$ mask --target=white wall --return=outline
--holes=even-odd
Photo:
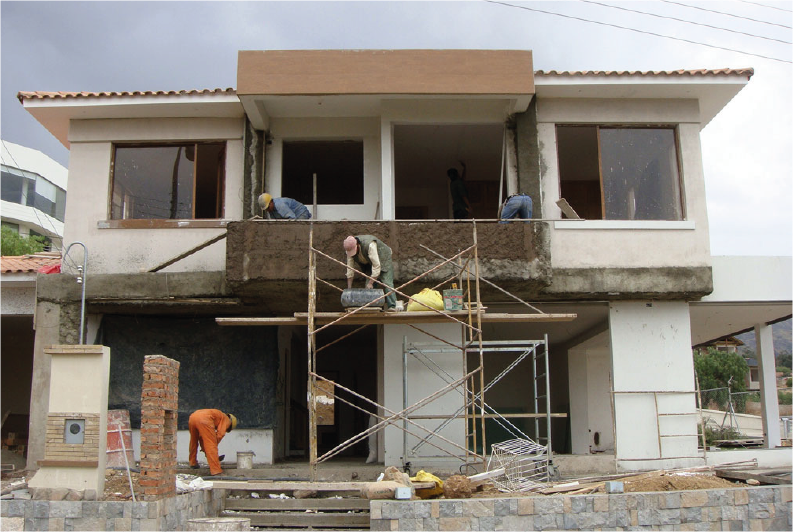
[[[790,301],[793,297],[793,258],[786,256],[714,256],[712,260],[713,282],[714,289],[712,293],[702,298],[702,301],[725,302],[733,302]],[[742,282],[734,282],[738,278]]]
[[[610,373],[611,367],[609,337],[607,331],[596,336],[568,350],[568,365],[570,400],[571,449],[573,454],[589,454],[594,451],[613,451],[614,445]],[[595,433],[599,435],[597,445],[595,441]]]
[[[403,339],[406,335],[410,342],[438,342],[432,338],[406,325],[383,325],[384,372],[384,406],[397,413],[403,409]],[[407,406],[412,405],[443,387],[447,384],[414,358],[409,356],[408,367],[408,391]],[[385,429],[384,450],[385,465],[402,465],[403,431],[393,426]],[[453,390],[415,412],[415,414],[451,414],[463,405],[463,396]],[[455,380],[462,377],[462,356],[458,354],[431,355],[432,360]],[[459,344],[461,337],[460,326],[455,324],[423,324],[422,329],[446,341]],[[412,462],[414,471],[434,461],[428,456],[442,456],[442,462],[449,456],[433,446],[426,444],[419,449],[417,456],[409,456],[408,461]],[[464,445],[465,426],[461,420],[456,420],[443,429],[439,434],[459,445]],[[465,453],[440,440],[432,439],[433,443],[458,455]],[[443,420],[415,420],[433,431]],[[408,453],[419,440],[408,435]],[[420,429],[409,426],[409,430],[424,437],[426,433]]]
[[[237,461],[237,452],[254,452],[253,464],[273,464],[273,429],[239,429],[227,434],[219,444],[219,455],[225,455],[224,463],[233,463]],[[190,434],[188,430],[178,430],[177,435],[177,462],[188,463]],[[134,457],[136,461],[140,461],[140,429],[132,429],[132,443],[134,451]],[[208,467],[205,455],[199,449],[197,457],[199,464]]]
[[[710,265],[709,236],[699,134],[699,108],[696,100],[591,100],[537,99],[538,134],[541,159],[541,181],[543,213],[546,218],[561,219],[561,213],[555,202],[560,199],[559,176],[555,128],[556,124],[677,125],[685,219],[681,221],[646,222],[642,221],[560,221],[552,223],[551,242],[551,259],[553,268],[704,266]]]
[[[283,142],[291,140],[362,140],[364,153],[364,205],[318,205],[317,219],[322,220],[375,220],[375,210],[379,211],[378,218],[381,218],[382,208],[377,205],[380,198],[380,170],[381,166],[379,128],[379,120],[375,118],[272,118],[270,134],[273,142],[266,146],[266,155],[265,190],[275,197],[281,196],[283,153]],[[311,212],[312,205],[306,205]]]
[[[35,309],[36,293],[35,282],[35,278],[27,287],[26,283],[21,283],[22,286],[7,286],[12,283],[6,283],[4,278],[0,300],[0,304],[2,308],[1,315],[26,315],[33,316]],[[8,277],[14,277],[11,273]]]
[[[610,339],[612,347],[612,366],[616,436],[616,453],[619,466],[625,469],[675,467],[700,462],[691,459],[698,456],[697,422],[693,362],[691,347],[690,319],[687,302],[630,301],[610,303]],[[664,415],[684,412],[690,415]]]
[[[242,216],[243,174],[243,119],[233,118],[169,119],[79,120],[71,122],[69,137],[70,143],[69,194],[67,202],[64,241],[66,245],[79,240],[87,245],[89,256],[89,273],[136,273],[147,270],[224,232],[225,228],[201,228],[186,226],[163,229],[117,229],[99,228],[97,223],[109,220],[110,168],[113,142],[199,141],[226,140],[225,220],[239,220]],[[225,239],[169,267],[164,271],[217,271],[225,269]],[[78,250],[73,258],[78,262],[83,259]]]

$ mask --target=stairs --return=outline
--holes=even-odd
[[[369,501],[360,497],[360,483],[260,482],[219,481],[213,483],[215,489],[226,489],[224,508],[219,517],[244,517],[250,519],[251,527],[264,530],[299,529],[368,530],[370,525]],[[300,497],[310,494],[316,496],[304,498],[292,498],[296,493]]]

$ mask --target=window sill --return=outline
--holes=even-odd
[[[567,229],[604,230],[692,230],[696,229],[694,220],[678,221],[634,220],[564,220],[554,222],[554,229],[558,229],[563,230]]]
[[[125,220],[106,220],[97,222],[97,229],[157,229],[180,228],[224,228],[228,225],[228,220],[218,219],[194,220],[184,219],[129,219]]]

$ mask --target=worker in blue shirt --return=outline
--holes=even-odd
[[[301,203],[291,198],[282,197],[280,198],[274,198],[268,193],[264,193],[258,197],[258,204],[269,219],[311,219],[311,214],[307,208]]]

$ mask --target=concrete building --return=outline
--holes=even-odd
[[[257,463],[307,455],[306,328],[298,326],[227,327],[215,318],[285,316],[306,311],[310,224],[316,248],[342,261],[342,240],[349,234],[375,234],[393,248],[397,286],[440,261],[423,244],[447,258],[472,244],[473,223],[452,219],[447,169],[465,163],[472,215],[477,219],[480,274],[546,313],[575,313],[572,322],[487,323],[482,328],[486,340],[540,340],[547,334],[550,371],[553,452],[586,457],[603,456],[621,470],[700,465],[691,346],[756,326],[763,376],[774,367],[767,324],[791,314],[790,258],[772,258],[740,274],[734,268],[748,265],[711,257],[699,131],[751,80],[752,69],[645,72],[535,72],[529,51],[434,50],[326,51],[240,51],[236,89],[103,93],[21,92],[20,103],[70,150],[70,189],[65,242],[81,241],[88,250],[86,285],[87,341],[111,347],[109,407],[130,409],[134,426],[138,423],[143,355],[160,354],[180,361],[179,429],[195,408],[215,407],[236,413],[241,425],[223,443],[225,453],[254,449]],[[403,345],[427,338],[406,324],[387,323],[368,328],[335,344],[318,358],[317,372],[397,412],[444,384],[414,360],[403,375]],[[49,372],[44,346],[79,342],[80,288],[68,272],[39,279],[29,467],[42,455]],[[529,367],[518,366],[488,393],[488,402],[501,412],[533,413],[539,392]],[[389,465],[432,466],[445,463],[429,445],[408,456],[417,440],[390,426],[379,440],[378,458]],[[257,198],[263,191],[312,204],[315,173],[317,209],[312,222],[258,220]],[[339,405],[334,424],[318,427],[319,450],[329,449],[367,427],[367,414]],[[496,224],[501,199],[520,191],[534,198],[534,219],[529,223]],[[486,312],[525,313],[528,309],[488,285],[481,285]],[[460,325],[439,324],[424,326],[439,341],[460,343]],[[781,440],[773,420],[776,397],[766,394],[767,446],[774,448]],[[321,284],[317,310],[341,311],[337,292]],[[317,266],[321,278],[342,286],[345,269],[329,262]],[[463,403],[451,393],[421,413],[446,414]],[[465,374],[460,356],[437,360],[450,380]],[[512,361],[495,353],[487,360],[486,379],[492,378]],[[465,445],[462,419],[440,431],[448,440]],[[326,343],[354,331],[346,325],[326,330],[320,338]],[[437,271],[409,288],[412,294],[445,278]],[[557,202],[564,197],[581,218],[564,218]],[[757,282],[744,289],[731,280],[744,273]],[[180,432],[179,459],[187,459],[186,437]],[[343,455],[366,457],[365,443]],[[499,441],[498,427],[487,427],[488,441]]]
[[[3,140],[0,153],[2,180],[2,199],[0,206],[2,225],[11,229],[23,236],[43,236],[47,238],[51,250],[58,251],[62,250],[67,183],[67,169],[41,152]]]

